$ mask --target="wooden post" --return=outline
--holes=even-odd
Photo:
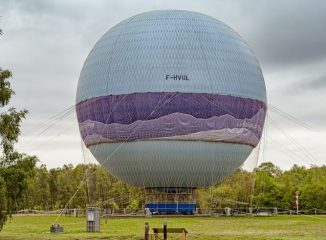
[[[153,229],[154,236],[154,240],[157,240],[158,234],[158,232],[156,228],[154,231]]]
[[[186,240],[187,240],[187,232],[184,228],[183,230],[183,239]]]
[[[149,225],[146,221],[145,226],[145,238],[143,239],[148,240],[149,240]]]
[[[167,240],[167,222],[164,222],[163,229],[163,240]]]

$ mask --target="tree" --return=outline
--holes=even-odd
[[[20,124],[27,114],[27,110],[18,111],[12,107],[7,107],[14,92],[11,88],[9,80],[12,76],[12,73],[8,70],[4,70],[0,68],[0,106],[1,110],[0,117],[0,149],[2,150],[2,154],[0,157],[0,231],[11,214],[11,213],[19,209],[24,200],[28,185],[28,179],[33,175],[33,171],[37,160],[35,156],[30,156],[17,152],[14,148],[14,144],[18,141],[18,137],[20,134]],[[0,30],[0,35],[3,33]]]
[[[270,162],[266,162],[264,163],[263,163],[259,166],[258,166],[257,170],[261,171],[265,171],[269,173],[270,175],[271,176],[276,177],[274,176],[278,176],[282,174],[282,172],[279,167],[274,165],[274,164]]]
[[[45,165],[42,164],[39,168],[36,169],[35,177],[34,177],[36,180],[34,184],[36,196],[34,197],[39,201],[36,201],[36,204],[41,207],[40,208],[44,210],[48,210],[50,207],[50,194],[49,175]]]
[[[58,196],[58,186],[57,179],[59,172],[59,170],[55,169],[51,169],[49,172],[49,178],[50,196],[50,202],[51,204],[50,209],[54,209],[56,206],[56,204]]]

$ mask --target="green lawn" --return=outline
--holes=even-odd
[[[228,239],[267,239],[265,240],[294,239],[326,239],[326,216],[288,216],[266,217],[232,217],[228,218],[222,217],[200,218],[137,218],[109,219],[107,224],[101,219],[101,233],[85,233],[85,218],[66,217],[62,216],[58,222],[64,226],[64,233],[60,234],[49,234],[50,225],[54,222],[56,216],[41,216],[14,216],[12,220],[6,224],[3,230],[0,234],[0,239],[6,239],[10,240],[21,239],[108,239],[116,240],[121,239],[143,239],[144,223],[149,221],[150,227],[161,227],[164,221],[168,221],[168,227],[183,227],[187,229],[189,233],[189,239],[203,240]],[[168,235],[170,239],[180,239],[180,235]]]

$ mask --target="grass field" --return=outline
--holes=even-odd
[[[144,223],[149,222],[150,228],[157,227],[161,227],[164,221],[167,221],[169,227],[183,227],[187,229],[189,233],[189,239],[203,240],[228,239],[264,239],[269,240],[292,239],[326,239],[326,216],[284,216],[262,217],[232,217],[228,218],[222,217],[200,218],[137,218],[108,219],[107,225],[101,218],[101,233],[85,233],[85,218],[61,217],[58,222],[64,226],[64,233],[58,234],[53,234],[49,233],[49,228],[57,216],[36,215],[31,216],[14,216],[12,220],[6,224],[3,230],[0,234],[0,239],[16,240],[17,239],[82,239],[110,239],[114,240],[131,239],[143,239]],[[168,235],[169,239],[180,239],[180,235]]]

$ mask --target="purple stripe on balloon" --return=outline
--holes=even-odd
[[[158,93],[162,98],[158,101],[154,93],[139,93],[135,94],[94,98],[77,104],[77,113],[81,135],[86,145],[90,145],[107,142],[130,141],[151,139],[178,140],[218,141],[240,143],[256,146],[261,136],[265,117],[266,108],[265,104],[260,101],[230,96],[206,94],[199,94],[169,93],[164,95]],[[178,109],[182,112],[170,112],[174,109]],[[149,96],[148,101],[144,101],[145,96]],[[206,106],[208,110],[198,108]],[[133,102],[127,103],[127,98],[129,101],[136,100]],[[193,109],[189,106],[193,103]],[[234,112],[236,108],[240,112]],[[145,118],[145,111],[147,115]]]
[[[206,119],[216,116],[222,116],[228,114],[238,119],[252,118],[261,109],[266,109],[265,104],[260,101],[247,98],[236,97],[227,95],[210,94],[202,93],[188,93],[172,92],[150,93],[137,93],[97,97],[83,101],[77,104],[76,108],[78,121],[83,122],[89,120],[100,122],[107,124],[115,123],[124,124],[130,124],[138,120],[150,120],[159,118],[174,113],[181,113],[191,115],[197,118]]]
[[[261,135],[262,126],[253,119],[242,120],[236,119],[230,115],[226,115],[219,117],[215,117],[208,119],[197,119],[190,115],[176,113],[171,115],[165,116],[158,119],[143,121],[137,121],[129,125],[119,124],[106,124],[89,120],[82,123],[80,123],[80,131],[86,145],[88,145],[105,142],[130,141],[139,140],[164,138],[166,140],[193,140],[235,142],[241,141],[250,145],[256,145],[258,142]],[[257,114],[256,118],[262,120],[264,114],[263,110]]]

